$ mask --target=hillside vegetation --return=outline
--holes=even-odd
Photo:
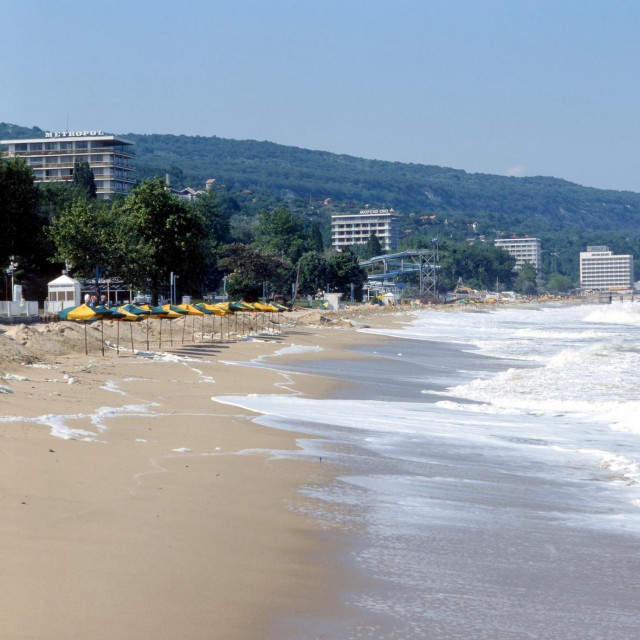
[[[291,210],[316,219],[328,241],[331,213],[356,210],[366,205],[376,208],[394,208],[401,216],[402,237],[406,246],[416,245],[425,236],[436,235],[458,241],[474,239],[491,241],[495,237],[516,234],[539,235],[546,251],[546,268],[574,276],[578,251],[588,244],[610,244],[613,250],[637,252],[640,235],[640,194],[584,187],[561,179],[546,177],[517,178],[467,172],[443,167],[372,160],[252,140],[239,141],[215,137],[125,133],[136,145],[139,178],[169,175],[174,188],[189,186],[202,189],[207,179],[214,178],[216,186],[237,210],[251,217],[261,209],[284,204]],[[0,138],[21,138],[45,135],[41,129],[0,123]]]

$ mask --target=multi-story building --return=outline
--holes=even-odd
[[[32,167],[35,183],[45,183],[71,181],[73,177],[73,168],[76,160],[88,162],[93,172],[97,189],[97,198],[106,199],[115,194],[125,194],[135,183],[135,143],[118,136],[105,134],[101,131],[84,131],[64,132],[47,132],[44,138],[31,139],[3,140],[0,143],[8,147],[5,155],[9,157],[21,157]]]
[[[398,217],[393,209],[365,209],[356,214],[348,214],[332,215],[332,246],[340,251],[352,244],[366,244],[372,232],[376,235],[384,251],[396,251],[398,244]]]
[[[580,253],[580,281],[582,290],[618,290],[631,289],[633,285],[633,255],[614,255],[607,246],[588,246],[586,251]]]
[[[539,238],[525,237],[515,238],[501,238],[495,240],[495,246],[502,248],[515,258],[516,262],[515,269],[520,270],[523,265],[528,262],[535,268],[537,273],[541,265],[541,247]]]

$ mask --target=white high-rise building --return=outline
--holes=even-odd
[[[580,253],[580,281],[582,290],[624,290],[633,288],[633,255],[614,255],[607,246],[588,246],[586,251]]]
[[[352,244],[366,244],[371,234],[375,233],[384,251],[396,251],[398,244],[398,217],[393,209],[364,209],[356,214],[348,214],[332,215],[332,246],[340,251]]]
[[[106,199],[115,194],[126,194],[135,183],[135,143],[118,136],[105,134],[101,131],[82,131],[66,132],[47,132],[44,138],[9,140],[1,140],[0,144],[9,147],[4,155],[8,157],[21,157],[32,168],[35,183],[65,182],[73,180],[73,167],[76,160],[87,161],[93,172],[97,189],[97,198]]]
[[[507,238],[495,239],[494,245],[505,250],[516,259],[515,269],[519,271],[525,262],[529,262],[538,272],[541,265],[541,246],[539,238],[525,237],[517,238]]]

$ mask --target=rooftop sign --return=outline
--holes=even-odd
[[[358,212],[361,214],[391,214],[395,213],[393,209],[363,209]]]
[[[86,131],[65,131],[45,132],[45,138],[73,137],[94,136],[100,136],[105,135],[102,130],[93,130],[89,131],[85,130]]]

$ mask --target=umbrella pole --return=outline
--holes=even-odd
[[[243,312],[242,319],[242,334],[244,337],[245,333],[245,316]]]
[[[87,338],[87,322],[84,322],[85,346],[85,355],[88,355]]]
[[[182,344],[184,344],[185,333],[186,327],[186,315],[184,315],[183,318],[184,318],[183,323],[183,329],[182,340]]]
[[[119,356],[119,340],[120,326],[120,322],[117,322],[117,356]]]
[[[101,343],[102,355],[104,358],[105,353],[104,352],[104,322],[101,318]]]
[[[172,337],[172,324],[170,320],[170,342],[171,346],[173,346]]]
[[[162,347],[162,317],[160,317],[160,321],[159,340],[159,351],[161,351]]]
[[[134,323],[130,322],[131,344],[132,355],[134,354],[134,350],[133,333],[133,324]]]
[[[204,342],[205,328],[205,317],[203,314],[202,319],[202,323],[201,338],[201,342]]]
[[[237,313],[233,315],[235,315],[235,332],[237,335],[238,331],[238,320]]]
[[[147,315],[146,339],[147,337],[147,353],[149,350],[149,318]]]

